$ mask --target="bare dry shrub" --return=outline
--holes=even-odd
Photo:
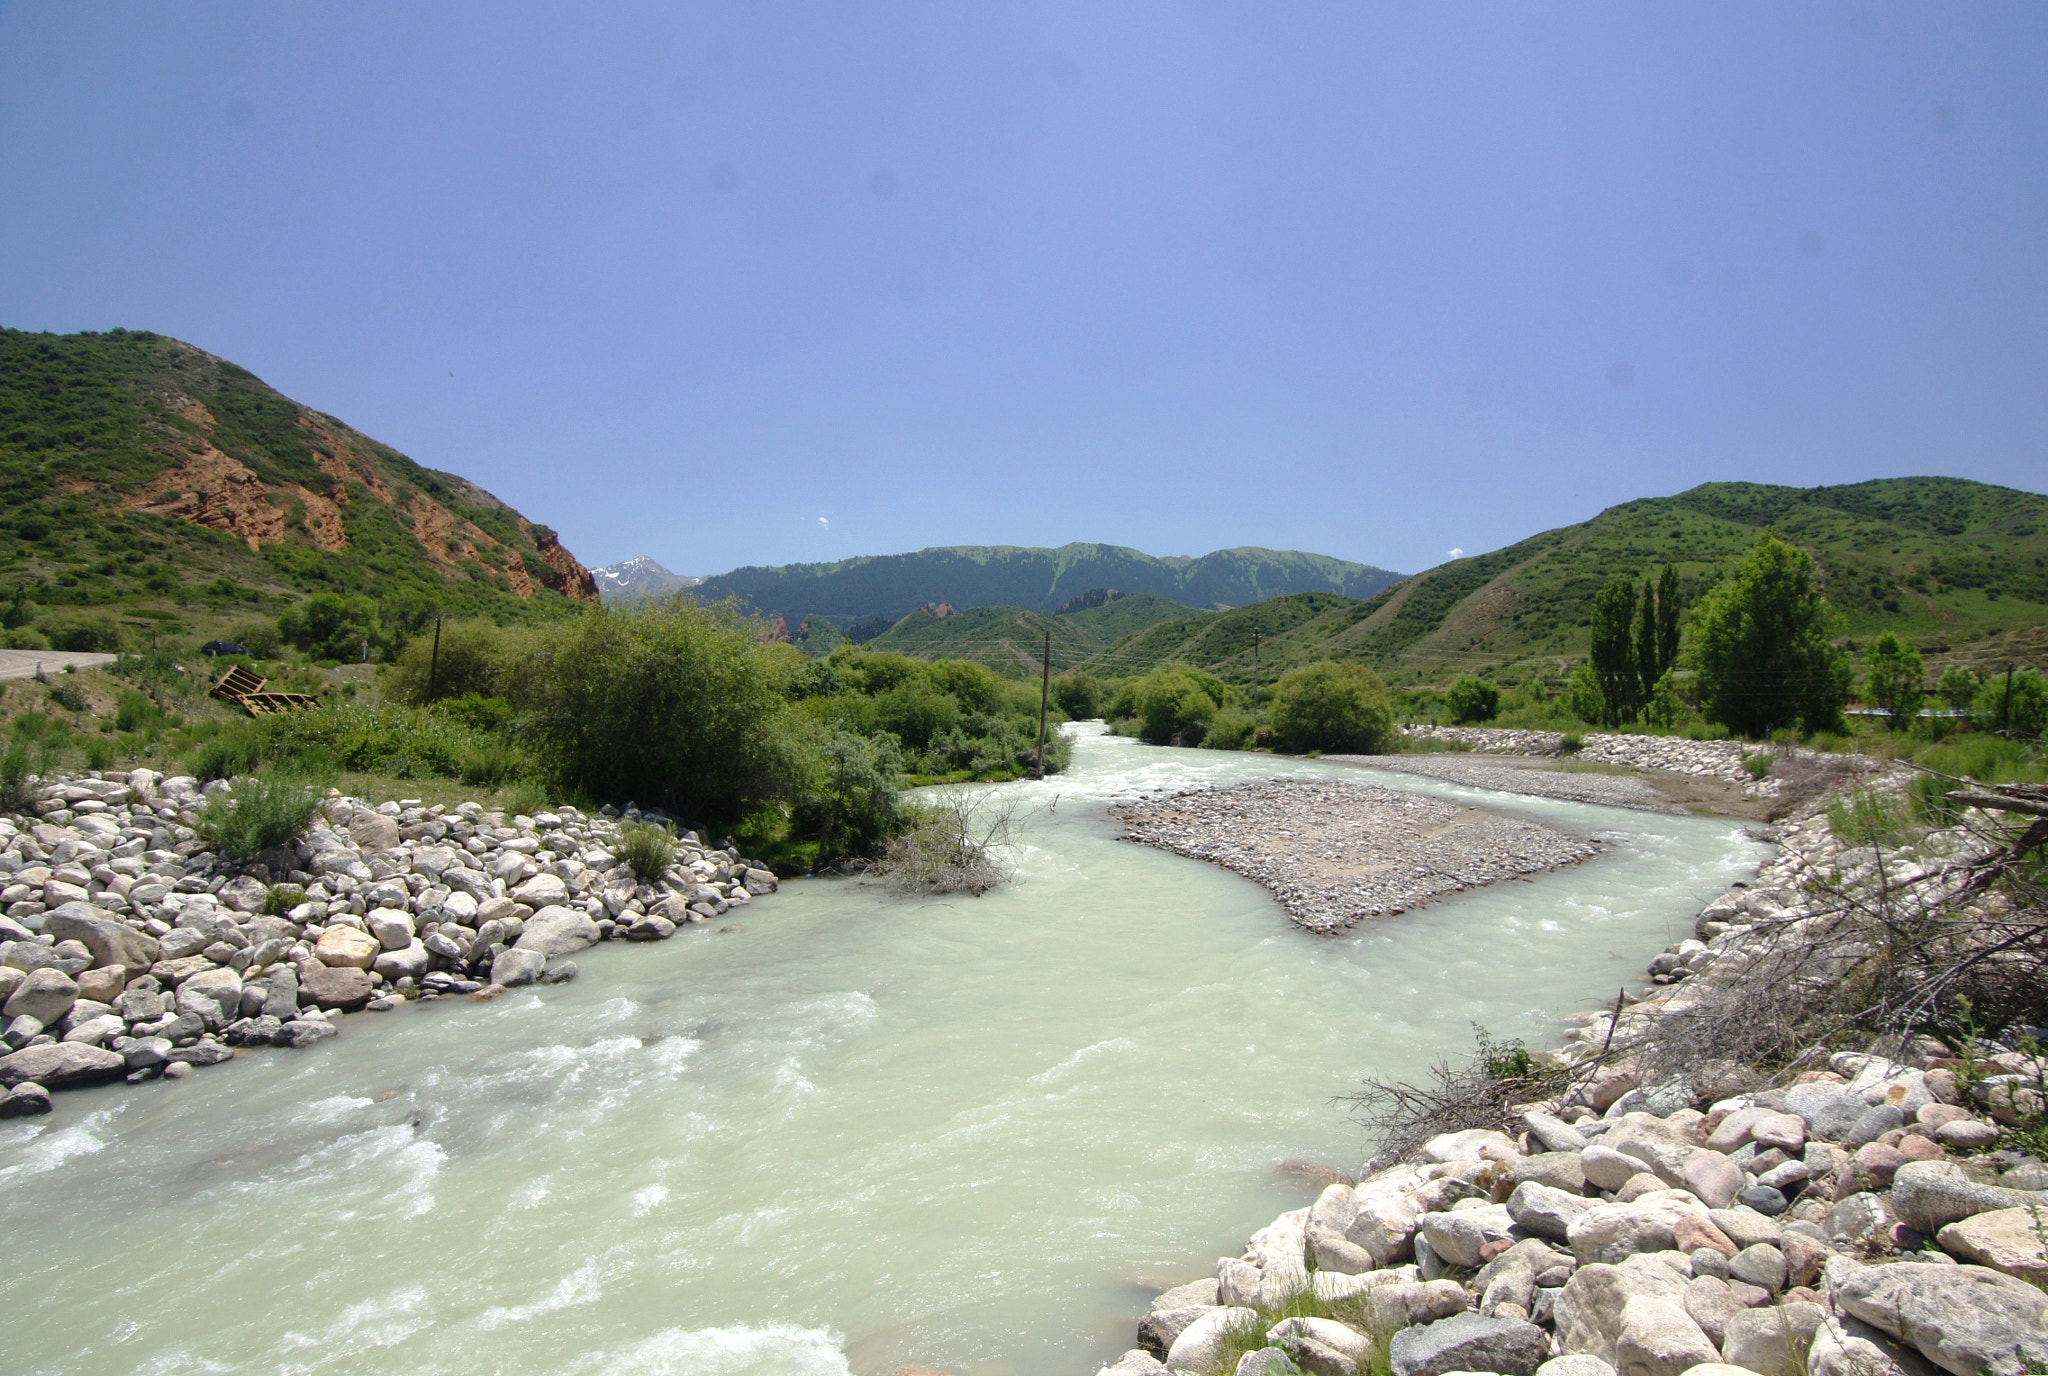
[[[1474,1129],[1519,1133],[1518,1107],[1549,1098],[1568,1088],[1569,1072],[1540,1064],[1519,1041],[1497,1042],[1483,1029],[1476,1029],[1476,1052],[1459,1066],[1440,1059],[1431,1065],[1424,1083],[1364,1077],[1359,1090],[1338,1100],[1348,1106],[1348,1115],[1368,1131],[1368,1172],[1410,1156],[1435,1135]]]
[[[909,828],[888,842],[881,857],[870,868],[894,892],[905,896],[962,893],[979,896],[1008,880],[1010,870],[995,851],[1010,842],[1015,824],[1013,804],[992,802],[991,795],[954,792],[911,803],[906,810],[911,818]]]

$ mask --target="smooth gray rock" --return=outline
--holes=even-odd
[[[43,1085],[33,1082],[23,1082],[15,1086],[0,1098],[0,1119],[34,1116],[50,1113],[52,1106],[48,1091]]]
[[[242,984],[240,974],[231,968],[222,967],[192,975],[179,986],[175,1005],[181,1012],[194,1014],[211,1030],[239,1019]]]
[[[1115,1363],[1099,1369],[1097,1376],[1167,1376],[1168,1369],[1151,1353],[1138,1349],[1133,1349],[1123,1354]]]
[[[524,929],[513,946],[518,949],[537,952],[546,957],[569,955],[598,944],[599,932],[594,920],[586,912],[561,906],[550,906],[543,908],[525,922]]]
[[[1179,1334],[1170,1348],[1166,1360],[1168,1367],[1193,1371],[1212,1371],[1222,1353],[1229,1329],[1254,1322],[1259,1318],[1255,1310],[1245,1307],[1221,1307],[1201,1316]]]
[[[2048,1207],[2048,1195],[1971,1182],[1951,1161],[1909,1161],[1897,1169],[1892,1183],[1891,1206],[1900,1221],[1925,1234],[1936,1234],[1946,1225],[1978,1214],[2006,1208]]]
[[[108,1014],[94,1017],[77,1022],[60,1039],[65,1042],[100,1045],[125,1031],[126,1024],[116,1015]]]
[[[266,992],[260,1012],[262,1016],[277,1017],[281,1022],[296,1019],[299,1007],[298,978],[296,968],[282,965],[272,971],[264,987]]]
[[[311,1004],[323,1008],[353,1011],[362,1007],[376,993],[367,970],[349,966],[337,967],[309,965],[301,973],[298,996],[301,1005]]]
[[[133,1040],[120,1053],[127,1068],[131,1070],[144,1069],[162,1065],[167,1062],[169,1053],[173,1048],[173,1043],[163,1037],[144,1037]]]
[[[1584,1353],[1575,1353],[1554,1357],[1537,1368],[1535,1376],[1617,1376],[1611,1364],[1593,1355]]]
[[[1530,1133],[1546,1152],[1580,1152],[1589,1144],[1589,1140],[1574,1128],[1552,1115],[1532,1110],[1524,1114],[1524,1122]]]
[[[47,1027],[54,1025],[66,1015],[78,998],[78,986],[74,980],[60,969],[52,967],[32,969],[0,1009],[0,1014],[10,1019],[24,1015],[32,1017]]]
[[[1495,1372],[1515,1376],[1531,1376],[1550,1357],[1548,1334],[1532,1323],[1466,1312],[1418,1327],[1404,1329],[1394,1336],[1390,1354],[1393,1376],[1443,1376],[1451,1372]]]
[[[221,1063],[233,1058],[234,1052],[228,1047],[216,1042],[202,1041],[192,1046],[176,1048],[169,1053],[167,1059],[171,1063],[182,1063],[195,1066],[208,1066]]]
[[[1820,1305],[1801,1301],[1774,1307],[1741,1310],[1729,1319],[1721,1348],[1725,1362],[1767,1376],[1805,1376],[1808,1350],[1825,1317]]]
[[[1154,1307],[1138,1325],[1135,1338],[1142,1349],[1163,1358],[1179,1335],[1198,1319],[1219,1306],[1212,1303]]]
[[[1510,1241],[1510,1230],[1516,1222],[1502,1205],[1430,1213],[1423,1216],[1420,1226],[1431,1247],[1443,1261],[1467,1271],[1482,1265],[1481,1251],[1489,1242]]]
[[[1553,1313],[1560,1350],[1569,1353],[1588,1353],[1613,1364],[1627,1300],[1640,1296],[1664,1297],[1682,1303],[1688,1283],[1673,1269],[1646,1257],[1633,1257],[1621,1265],[1598,1263],[1579,1267],[1558,1294]]]
[[[1838,1257],[1827,1265],[1828,1291],[1838,1313],[1844,1311],[1918,1350],[1920,1354],[1955,1376],[2020,1376],[2048,1365],[2048,1295],[2025,1282],[1984,1267],[1904,1264],[1860,1266]]]
[[[1852,1316],[1843,1315],[1819,1327],[1807,1352],[1807,1376],[1936,1376],[1938,1369],[1911,1347],[1899,1343],[1881,1331]]]
[[[535,982],[547,968],[547,958],[537,951],[515,947],[503,951],[492,961],[489,982],[507,987],[517,987]]]
[[[573,961],[562,960],[550,965],[537,982],[542,985],[556,985],[573,981],[579,973],[578,968]]]
[[[1782,1213],[1790,1206],[1786,1196],[1780,1189],[1760,1184],[1756,1184],[1742,1190],[1737,1196],[1738,1202],[1760,1213],[1772,1216]],[[1788,1163],[1804,1170],[1803,1163]]]
[[[372,968],[390,984],[407,977],[417,980],[426,973],[429,965],[429,954],[424,944],[415,940],[405,946],[395,949],[386,948],[375,960]]]
[[[1851,1150],[1875,1141],[1889,1131],[1903,1127],[1906,1121],[1904,1113],[1897,1105],[1882,1103],[1868,1108],[1865,1112],[1841,1139],[1841,1146]]]
[[[295,1019],[281,1024],[273,1040],[273,1045],[295,1049],[306,1047],[318,1041],[337,1036],[339,1031],[333,1024],[323,1019]]]
[[[1756,1244],[1743,1249],[1727,1262],[1730,1277],[1758,1287],[1774,1294],[1785,1288],[1787,1274],[1786,1257],[1779,1249],[1768,1244]]]
[[[134,929],[106,909],[87,903],[66,903],[43,916],[43,931],[59,940],[78,940],[92,953],[94,966],[119,965],[134,974],[145,973],[158,957],[159,944],[156,939]]]
[[[1696,1366],[1717,1362],[1720,1355],[1698,1324],[1687,1314],[1680,1299],[1643,1295],[1629,1299],[1623,1307],[1620,1329],[1615,1342],[1615,1366],[1626,1376],[1678,1376]]]
[[[1586,1198],[1528,1180],[1517,1186],[1507,1201],[1506,1208],[1513,1222],[1527,1232],[1569,1244],[1571,1225],[1584,1215],[1592,1203]]]
[[[54,1043],[28,1047],[0,1058],[0,1084],[8,1087],[31,1082],[50,1088],[97,1083],[123,1076],[127,1069],[121,1055],[100,1047],[79,1043]]]

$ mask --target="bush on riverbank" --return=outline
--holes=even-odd
[[[1360,665],[1326,661],[1294,669],[1283,675],[1272,691],[1269,719],[1276,745],[1291,752],[1384,753],[1394,748],[1398,737],[1390,696],[1378,676]]]

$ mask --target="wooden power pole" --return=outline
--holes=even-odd
[[[438,654],[441,637],[441,618],[437,616],[433,643],[430,659],[430,667],[429,680],[426,697],[429,704],[437,700]]]
[[[1042,679],[1041,712],[1037,744],[1035,777],[1043,778],[1049,701],[1050,661],[1050,630],[1045,633],[1044,647],[1042,655]]]

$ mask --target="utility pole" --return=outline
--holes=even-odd
[[[426,697],[429,703],[437,700],[436,690],[437,686],[438,654],[441,637],[442,619],[437,615],[433,643],[430,659],[430,667],[429,680]]]
[[[2000,717],[2000,730],[2004,733],[2010,733],[2010,702],[2011,690],[2014,673],[2014,664],[2009,662],[2006,676],[2005,685]]]
[[[1253,633],[1254,639],[1254,673],[1252,683],[1252,702],[1255,711],[1257,706],[1260,677],[1259,665],[1261,632],[1255,628]]]
[[[1036,759],[1035,777],[1043,779],[1049,702],[1050,660],[1050,631],[1046,630],[1042,658],[1042,685],[1041,708]]]

